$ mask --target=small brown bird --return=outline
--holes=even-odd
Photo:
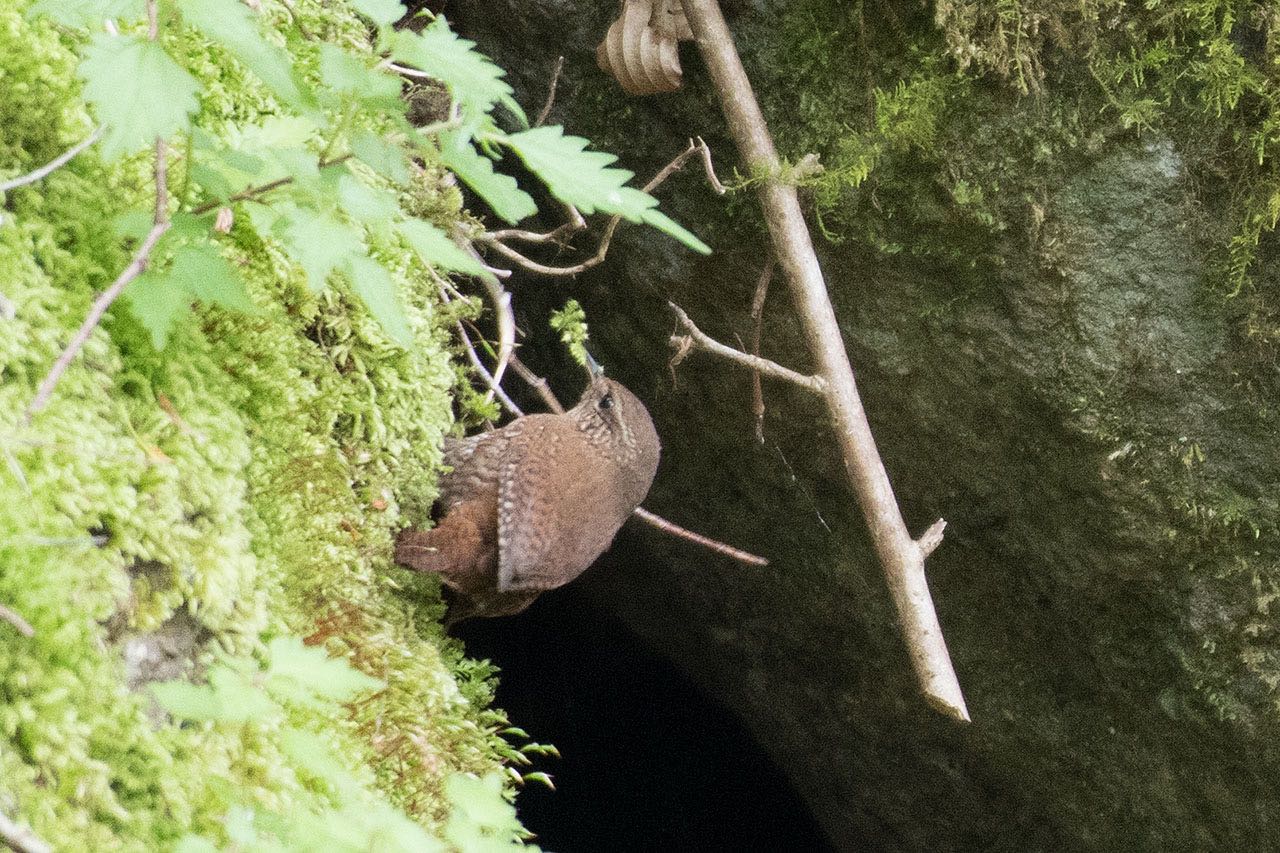
[[[454,470],[441,476],[439,502],[444,516],[433,530],[403,530],[397,541],[395,559],[413,570],[437,572],[453,593],[448,623],[475,616],[500,616],[521,612],[542,592],[567,584],[583,572],[607,549],[620,527],[647,494],[656,472],[660,451],[658,437],[645,405],[620,383],[597,375],[575,407],[564,413],[521,416],[503,428],[467,438],[445,440],[444,463]]]

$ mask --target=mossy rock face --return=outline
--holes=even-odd
[[[705,190],[694,166],[659,190],[665,210],[713,245],[714,256],[698,260],[658,235],[622,231],[605,266],[568,284],[515,285],[517,304],[533,318],[571,291],[586,307],[596,354],[650,405],[664,443],[663,463],[648,505],[666,516],[772,558],[769,569],[749,569],[640,530],[624,539],[641,553],[583,579],[585,590],[738,711],[788,775],[841,849],[1235,849],[1272,836],[1277,733],[1274,598],[1280,564],[1275,496],[1280,474],[1275,356],[1259,317],[1273,316],[1274,277],[1263,264],[1251,290],[1233,298],[1215,278],[1231,212],[1205,193],[1194,148],[1123,133],[1079,107],[1078,88],[1020,100],[992,80],[956,77],[936,129],[947,156],[897,151],[879,162],[885,178],[844,192],[825,220],[845,219],[845,241],[818,247],[867,410],[910,528],[919,532],[939,516],[948,519],[947,540],[927,564],[932,590],[974,721],[961,729],[927,710],[917,693],[887,594],[819,407],[800,391],[765,382],[765,446],[754,441],[749,377],[697,353],[669,372],[667,298],[680,303],[707,332],[724,341],[746,340],[765,239],[749,192],[721,201]],[[615,151],[643,178],[699,134],[710,140],[723,179],[736,161],[696,51],[682,51],[688,87],[679,94],[628,100],[595,67],[590,53],[614,12],[567,4],[456,3],[452,20],[513,73],[524,102],[537,101],[556,55],[569,57],[553,119]],[[839,125],[847,91],[812,83],[817,61],[795,42],[792,79],[768,63],[810,16],[812,40],[850,31],[817,2],[800,4],[790,22],[769,4],[735,4],[730,11],[740,50],[791,160],[834,140],[808,121]],[[810,364],[782,281],[774,280],[766,310],[764,354],[802,371]],[[897,21],[898,37],[946,62],[933,23],[912,13]],[[986,182],[980,209],[936,176],[946,159]]]

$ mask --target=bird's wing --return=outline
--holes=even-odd
[[[610,490],[609,472],[589,463],[587,456],[591,451],[580,433],[562,422],[529,418],[520,423],[523,428],[513,436],[500,470],[498,496],[498,590],[502,592],[546,590],[564,585],[583,572],[608,545],[616,529],[601,531],[595,521]]]

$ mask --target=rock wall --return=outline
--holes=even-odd
[[[1264,261],[1243,296],[1220,285],[1218,260],[1233,209],[1204,179],[1203,151],[1157,132],[1136,136],[1093,105],[1087,70],[1064,67],[1032,97],[992,76],[955,73],[930,11],[887,3],[869,24],[837,3],[727,4],[743,55],[787,158],[864,145],[885,95],[864,111],[858,91],[943,92],[929,132],[950,146],[946,158],[878,136],[869,181],[809,192],[813,221],[843,238],[820,245],[825,272],[882,454],[913,531],[945,516],[948,539],[929,562],[931,587],[975,722],[959,728],[929,712],[918,698],[883,583],[818,408],[799,391],[766,382],[765,445],[754,443],[748,377],[699,354],[668,370],[669,297],[719,340],[742,338],[766,243],[750,191],[714,198],[692,166],[659,191],[666,210],[713,245],[715,255],[700,261],[659,236],[624,230],[604,266],[570,282],[522,279],[511,285],[530,328],[569,292],[584,302],[598,355],[650,404],[664,442],[663,462],[649,504],[656,512],[771,557],[769,569],[748,569],[645,531],[633,531],[626,571],[593,571],[582,582],[596,605],[620,617],[746,719],[841,849],[1251,849],[1274,835],[1276,633],[1268,610],[1276,590],[1276,363],[1265,321],[1275,276]],[[538,102],[557,54],[567,58],[552,119],[624,155],[623,166],[650,175],[694,134],[708,138],[726,181],[736,160],[696,51],[684,49],[685,91],[629,100],[595,68],[592,53],[615,9],[567,2],[454,2],[446,10],[459,28],[510,70],[525,103]],[[763,354],[803,371],[808,360],[780,280],[768,300]],[[860,23],[904,50],[871,69],[851,51]]]

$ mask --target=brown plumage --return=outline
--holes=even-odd
[[[444,462],[453,469],[440,478],[441,521],[432,530],[404,530],[397,539],[396,561],[417,570],[436,572],[454,593],[449,622],[474,616],[499,616],[520,612],[542,592],[566,584],[586,570],[610,544],[619,528],[645,497],[655,475],[660,451],[658,438],[645,405],[620,383],[598,376],[574,408],[560,415],[538,414],[521,417],[500,429],[467,438],[445,440]]]

